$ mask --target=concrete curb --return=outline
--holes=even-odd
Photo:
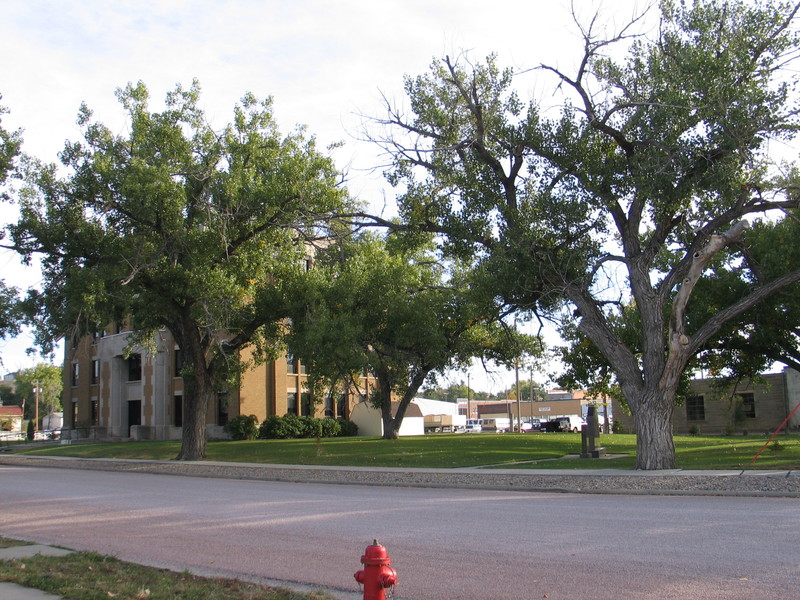
[[[382,467],[333,467],[306,465],[285,465],[200,461],[196,462],[32,456],[0,454],[0,464],[27,467],[62,468],[220,478],[229,479],[406,487],[431,487],[560,493],[659,495],[703,495],[769,497],[800,497],[800,473],[796,471],[687,471],[683,470],[651,471],[632,471],[612,469],[583,470],[507,469],[417,469]]]

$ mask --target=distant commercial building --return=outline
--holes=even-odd
[[[478,418],[509,418],[516,422],[518,405],[521,422],[528,422],[534,419],[549,420],[559,417],[575,415],[585,418],[589,407],[593,405],[597,407],[599,416],[607,417],[610,424],[615,413],[614,406],[610,401],[589,397],[584,390],[552,390],[547,392],[547,398],[543,400],[520,400],[519,405],[515,399],[472,402],[473,410]]]

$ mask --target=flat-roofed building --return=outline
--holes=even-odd
[[[96,334],[65,341],[64,394],[63,398],[65,438],[136,439],[161,440],[180,439],[182,434],[184,384],[181,376],[182,360],[181,351],[168,331],[162,330],[156,336],[152,349],[136,348],[128,352],[132,331],[113,326]],[[284,356],[277,360],[264,362],[242,374],[237,387],[220,389],[208,406],[206,423],[209,438],[224,437],[223,427],[230,417],[254,414],[260,422],[270,416],[290,414],[336,418],[349,418],[351,408],[369,395],[371,387],[375,385],[371,377],[361,377],[358,382],[361,387],[326,395],[322,403],[314,406],[306,386],[307,375],[304,366],[292,356]],[[243,350],[242,358],[247,359],[249,350]]]

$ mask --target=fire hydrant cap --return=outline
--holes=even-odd
[[[389,564],[390,560],[385,547],[378,545],[371,545],[366,548],[365,553],[361,558],[361,562],[364,564]]]

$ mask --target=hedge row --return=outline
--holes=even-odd
[[[224,428],[233,440],[273,439],[313,438],[347,436],[355,436],[357,432],[357,425],[351,421],[341,419],[319,418],[288,414],[282,417],[274,416],[269,417],[259,425],[257,417],[253,415],[246,416],[242,415],[230,419]]]

